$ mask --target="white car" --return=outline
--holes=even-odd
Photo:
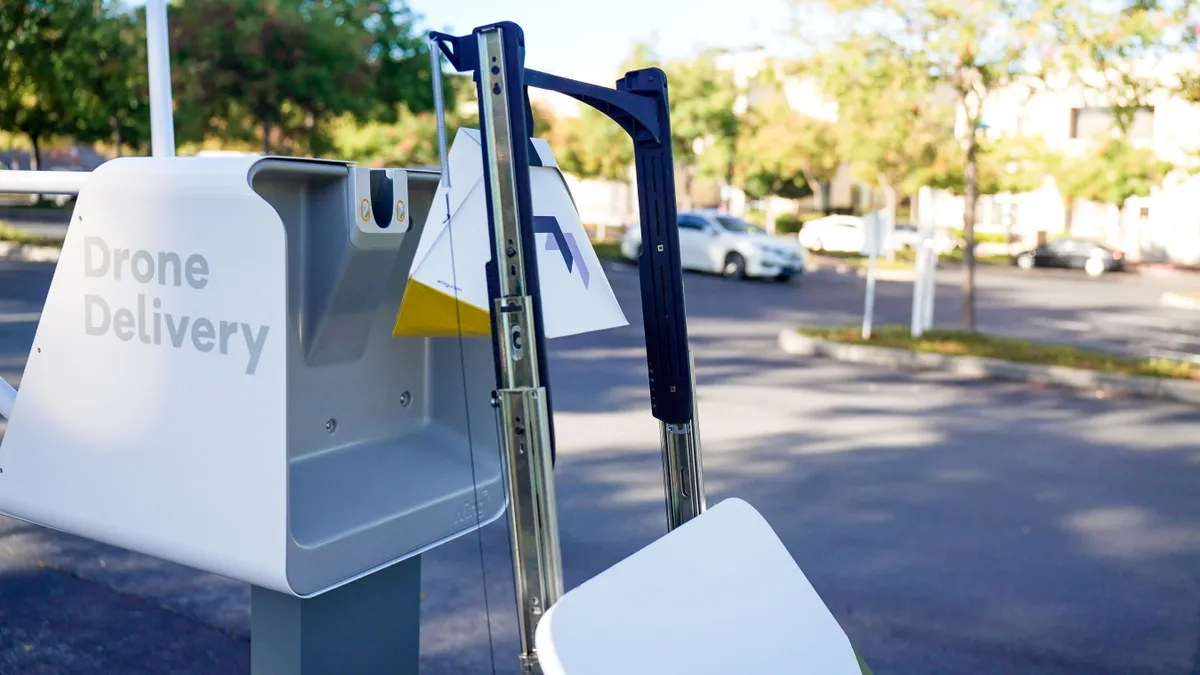
[[[678,215],[680,258],[683,269],[740,278],[763,277],[786,281],[805,272],[804,251],[794,239],[772,236],[760,227],[728,215],[702,212],[686,212]],[[642,255],[641,226],[635,223],[626,229],[621,242],[622,256],[634,262]]]
[[[852,253],[859,253],[863,249],[865,241],[865,230],[862,218],[848,215],[831,215],[810,221],[804,224],[798,236],[799,243],[806,249],[814,251],[828,251]]]
[[[920,241],[920,234],[917,227],[909,223],[897,223],[895,231],[895,250],[915,250]],[[943,255],[952,251],[956,248],[956,242],[944,231],[938,230],[932,238],[932,246],[939,255]]]

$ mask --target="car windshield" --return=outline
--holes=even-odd
[[[736,218],[725,216],[717,216],[716,220],[723,228],[730,232],[736,233],[755,234],[767,234],[764,229]]]

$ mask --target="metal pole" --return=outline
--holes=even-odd
[[[299,598],[255,586],[251,587],[251,675],[419,675],[421,556],[416,556],[312,598]]]
[[[688,356],[689,375],[693,392],[691,421],[680,424],[660,423],[660,433],[663,455],[664,485],[666,493],[668,532],[706,511],[706,503],[698,431],[698,399],[696,395],[694,355],[689,349]]]
[[[866,288],[866,293],[862,334],[862,340],[869,340],[872,333],[873,315],[875,297],[876,279],[876,249],[873,245],[869,253]]]
[[[551,444],[547,396],[539,368],[540,358],[534,299],[527,283],[526,263],[536,264],[536,251],[525,250],[513,146],[527,143],[526,131],[513,124],[514,111],[510,110],[510,69],[522,68],[522,64],[509,62],[501,29],[492,27],[477,32],[480,82],[480,123],[483,130],[488,202],[493,229],[494,260],[500,263],[493,268],[498,294],[493,310],[495,335],[500,353],[500,386],[496,393],[505,458],[521,652],[520,665],[523,673],[541,673],[534,641],[538,620],[563,594],[562,568],[550,450]]]
[[[933,323],[933,310],[937,284],[936,279],[936,263],[938,255],[932,239],[927,241],[925,262],[926,268],[924,291],[924,300],[922,304],[922,332],[932,329]]]
[[[151,123],[152,154],[156,157],[175,157],[175,146],[170,71],[166,0],[149,0],[146,4],[147,46]]]
[[[916,257],[914,268],[913,294],[911,320],[911,336],[915,338],[920,336],[923,331],[923,319],[922,321],[925,272],[924,258],[926,254],[923,238],[919,238],[916,247]]]

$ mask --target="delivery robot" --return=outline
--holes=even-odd
[[[612,90],[524,68],[525,36],[512,22],[481,26],[467,35],[430,34],[438,99],[442,53],[455,70],[475,76],[481,129],[461,132],[450,150],[439,114],[440,169],[366,169],[347,161],[257,156],[174,157],[165,71],[165,9],[151,1],[155,156],[121,158],[69,179],[0,171],[0,191],[79,194],[19,389],[0,385],[0,412],[9,422],[0,447],[0,513],[246,582],[252,586],[252,671],[257,675],[417,673],[421,554],[508,515],[523,672],[549,675],[785,673],[858,674],[861,666],[846,636],[765,519],[740,498],[707,505],[679,255],[667,76],[656,68],[631,71]],[[557,91],[602,111],[629,134],[635,150],[643,251],[639,264],[652,412],[661,424],[667,535],[574,589],[564,590],[553,475],[556,454],[546,337],[620,325],[624,320],[543,141],[532,139],[528,86]],[[571,302],[597,309],[575,324],[565,319]],[[483,182],[482,199],[470,197],[473,181]]]

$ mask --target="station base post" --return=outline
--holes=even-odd
[[[251,587],[251,674],[259,675],[417,675],[419,658],[421,556],[416,556],[341,587],[312,598],[302,599],[259,587]]]

